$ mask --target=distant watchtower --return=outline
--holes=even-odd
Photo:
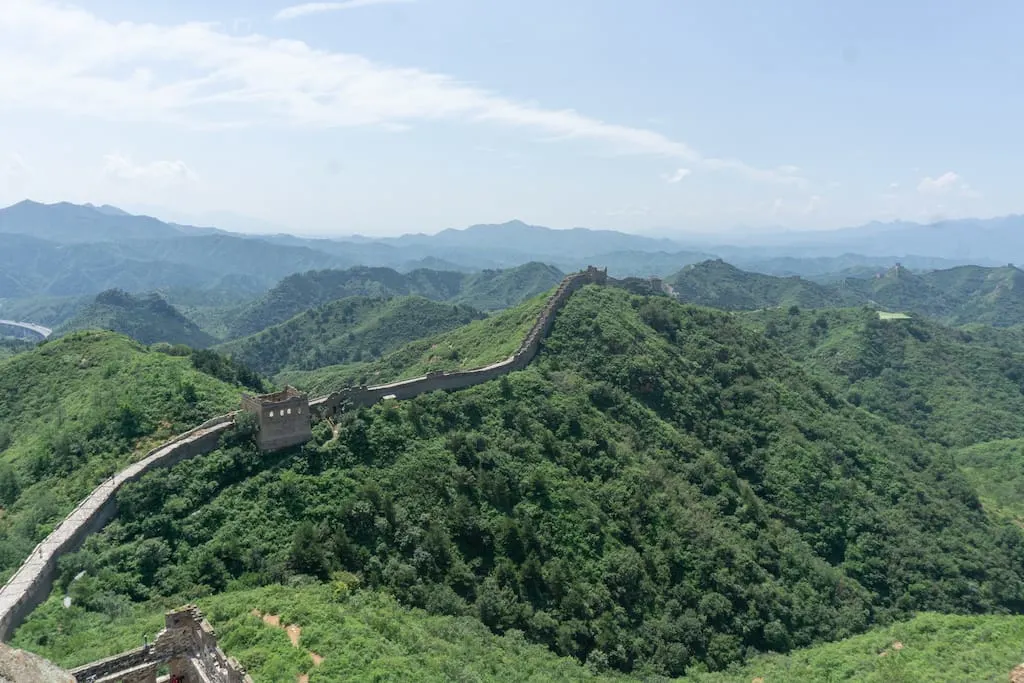
[[[291,386],[287,386],[284,390],[276,393],[255,396],[243,395],[242,402],[243,409],[256,415],[258,427],[257,443],[262,451],[273,451],[304,443],[312,438],[309,404],[306,395]]]

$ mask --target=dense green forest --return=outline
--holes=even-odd
[[[685,302],[727,310],[751,310],[769,307],[797,305],[805,307],[820,307],[849,305],[856,300],[826,286],[798,277],[780,277],[745,271],[720,260],[710,260],[688,266],[665,280],[676,297]]]
[[[692,265],[665,279],[679,300],[729,310],[747,310],[793,306],[816,308],[867,305],[886,310],[918,313],[952,325],[982,323],[1003,327],[1024,323],[1024,272],[1013,266],[995,268],[967,266],[917,273],[899,265],[874,273],[861,272],[858,277],[830,277],[828,282],[820,283],[796,277],[780,277],[745,271],[720,260],[713,260]]]
[[[506,270],[487,270],[473,274],[419,269],[403,274],[389,268],[358,267],[345,270],[328,270],[294,274],[286,278],[264,295],[241,310],[233,318],[228,335],[232,339],[250,335],[287,320],[305,310],[350,296],[382,297],[416,295],[438,301],[450,301],[483,310],[496,310],[510,307],[550,289],[562,279],[563,274],[555,268],[539,263],[529,263]]]
[[[302,313],[286,322],[245,338],[222,345],[218,350],[265,375],[273,375],[283,370],[314,370],[325,366],[354,362],[369,362],[409,342],[457,328],[485,316],[471,307],[437,302],[416,296],[390,298],[350,297],[332,302]]]
[[[104,332],[79,332],[43,344],[0,362],[0,507],[0,569],[5,576],[25,558],[33,546],[101,480],[169,436],[237,407],[241,379],[254,379],[214,353],[159,347],[151,350],[120,335]]]
[[[746,314],[742,317],[805,367],[839,390],[848,400],[898,424],[909,426],[931,441],[948,446],[962,446],[1024,434],[1024,337],[1016,330],[948,328],[921,317],[884,320],[874,310],[862,308],[810,311],[793,308]]]
[[[422,375],[428,372],[440,370],[462,370],[480,367],[505,359],[515,352],[535,322],[547,300],[547,295],[541,295],[527,301],[513,309],[500,312],[451,331],[409,343],[375,361],[351,363],[327,366],[311,371],[284,371],[275,378],[282,384],[290,384],[304,389],[315,395],[335,391],[342,387],[363,384],[375,384]]]
[[[109,290],[96,296],[93,302],[79,311],[54,332],[59,335],[78,330],[92,329],[114,331],[130,337],[144,344],[162,342],[187,345],[193,348],[205,348],[217,342],[213,337],[200,329],[198,325],[187,318],[158,294],[133,295],[120,290]]]
[[[30,350],[35,347],[36,342],[17,338],[0,337],[0,361],[16,354]]]
[[[334,434],[327,423],[316,426],[314,441],[299,449],[268,455],[257,454],[244,424],[226,439],[220,451],[147,476],[119,494],[120,517],[62,562],[54,600],[67,590],[81,610],[69,613],[60,638],[53,640],[54,605],[33,615],[18,634],[19,644],[37,650],[60,646],[60,658],[72,658],[82,629],[176,602],[270,585],[308,583],[332,586],[352,573],[366,590],[385,590],[405,605],[435,615],[478,618],[496,634],[525,639],[584,662],[589,671],[673,675],[726,668],[764,651],[785,651],[853,635],[924,610],[971,613],[1018,611],[1024,606],[1024,532],[987,514],[945,448],[849,402],[821,375],[806,370],[735,316],[608,288],[588,287],[574,295],[560,315],[541,357],[526,370],[463,392],[433,394],[346,414]],[[264,663],[265,649],[239,651]]]

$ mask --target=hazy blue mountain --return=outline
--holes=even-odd
[[[859,226],[835,230],[787,232],[749,236],[736,235],[732,240],[734,245],[722,244],[714,245],[706,240],[700,241],[707,249],[733,262],[749,261],[751,255],[760,252],[762,259],[783,256],[833,256],[850,253],[872,256],[887,256],[895,254],[911,254],[955,260],[962,264],[995,265],[1024,260],[1024,216],[1011,215],[999,218],[942,220],[928,225],[902,221],[874,222]]]
[[[26,200],[0,210],[0,233],[28,235],[59,243],[103,242],[130,239],[165,239],[179,237],[190,233],[190,229],[171,225],[150,217],[130,215],[92,206],[77,205],[68,203],[46,204]]]
[[[785,276],[798,275],[802,277],[838,279],[837,275],[844,274],[857,277],[868,277],[884,272],[897,264],[914,271],[921,271],[953,268],[965,264],[964,260],[911,255],[901,256],[867,256],[862,254],[846,253],[836,256],[800,257],[790,256],[767,258],[734,255],[730,262],[746,270],[772,275]]]
[[[623,277],[631,276],[648,277],[652,276],[661,277],[671,274],[688,265],[716,258],[715,254],[693,251],[678,251],[672,252],[656,251],[622,250],[591,255],[583,258],[569,258],[563,257],[549,259],[565,271],[573,271],[581,269],[589,265],[598,265],[607,268],[610,276]]]
[[[583,228],[557,230],[541,226],[530,225],[518,220],[513,220],[502,224],[481,224],[462,229],[446,229],[434,235],[407,235],[383,241],[397,246],[422,245],[482,249],[511,249],[518,251],[549,255],[599,253],[617,251],[678,251],[680,246],[676,241],[662,238],[654,238],[608,230],[594,230]]]

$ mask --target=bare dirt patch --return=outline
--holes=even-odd
[[[1024,663],[1014,668],[1009,674],[1009,679],[1010,683],[1024,683]]]
[[[266,614],[262,614],[259,610],[254,608],[250,613],[254,616],[261,618],[264,623],[275,628],[283,628],[288,636],[292,646],[298,648],[300,644],[301,632],[301,628],[298,624],[293,624],[282,626],[279,615]],[[315,666],[320,666],[324,660],[324,657],[312,651],[306,650]],[[309,678],[307,674],[299,674],[296,679],[297,683],[308,683]]]

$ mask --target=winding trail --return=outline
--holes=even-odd
[[[135,481],[153,469],[172,466],[182,461],[214,450],[219,446],[220,436],[234,425],[235,412],[212,419],[174,438],[152,450],[141,460],[128,466],[98,486],[36,547],[11,578],[0,590],[0,641],[7,641],[18,626],[51,592],[58,559],[65,553],[75,551],[88,535],[99,530],[116,515],[116,494],[123,484]],[[431,373],[425,376],[378,386],[349,388],[309,401],[311,416],[318,414],[322,420],[347,407],[371,405],[385,398],[407,399],[430,391],[459,389],[483,383],[527,366],[538,353],[541,341],[548,333],[560,308],[576,290],[587,284],[605,284],[608,279],[605,271],[590,267],[584,271],[567,276],[552,295],[517,351],[507,359],[468,371]],[[15,324],[49,337],[50,329],[25,323]]]

